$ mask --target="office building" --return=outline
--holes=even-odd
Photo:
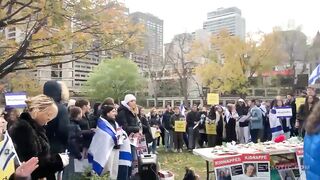
[[[142,36],[144,48],[140,51],[142,52],[137,52],[133,54],[131,58],[135,61],[142,70],[146,68],[147,68],[148,65],[153,65],[157,64],[157,62],[161,61],[163,56],[163,20],[160,19],[151,14],[147,13],[137,12],[135,12],[130,14],[131,21],[134,23],[138,24],[138,23],[143,25],[145,31],[143,37]]]
[[[241,15],[241,10],[236,7],[231,7],[229,8],[220,8],[215,11],[209,12],[207,15],[207,21],[205,21],[203,25],[203,29],[204,29],[211,33],[216,34],[225,29],[229,31],[231,35],[234,35],[240,37],[241,39],[245,39],[245,20]]]

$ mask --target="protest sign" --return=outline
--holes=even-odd
[[[227,179],[238,180],[243,179],[243,174],[242,156],[240,155],[235,155],[235,156],[223,158],[221,158],[213,160],[213,165],[215,170],[216,178],[217,179]]]
[[[296,150],[297,161],[298,163],[300,175],[300,179],[302,180],[306,180],[306,177],[304,163],[304,156],[303,158],[304,153],[303,148],[300,148]]]
[[[138,157],[142,154],[148,154],[148,147],[146,141],[146,139],[144,135],[142,135],[137,138],[136,149],[136,154],[135,152],[132,160],[132,175],[134,175],[138,173]]]
[[[155,139],[159,137],[160,137],[160,132],[161,132],[159,128],[151,127],[150,127],[152,138]]]
[[[10,106],[16,108],[22,108],[26,107],[25,101],[27,97],[26,98],[26,93],[24,92],[15,92],[13,93],[5,93],[5,98],[6,106]]]
[[[142,154],[148,154],[148,147],[146,141],[146,139],[144,135],[143,135],[138,139],[137,148],[136,146],[137,155],[140,156]]]
[[[276,115],[278,118],[283,117],[292,117],[292,108],[288,106],[284,107],[278,107],[274,110],[276,110]]]
[[[7,131],[6,132],[4,135],[4,139],[1,141],[0,142],[0,179],[2,180],[9,179],[11,175],[15,172],[15,163],[14,165],[15,158],[17,158],[13,143]]]
[[[215,93],[208,93],[207,96],[207,104],[210,105],[218,105],[219,103],[219,94]]]
[[[295,101],[296,105],[296,108],[298,112],[300,106],[305,103],[305,98],[299,97],[297,97]]]
[[[186,132],[186,121],[185,120],[181,120],[179,121],[175,121],[175,132]]]
[[[74,172],[82,173],[86,171],[87,169],[91,167],[90,162],[89,164],[88,159],[81,159],[83,160],[74,159]],[[113,157],[111,156],[110,156],[111,158]]]
[[[212,135],[216,135],[217,134],[216,129],[216,124],[214,123],[210,123],[206,122],[205,126],[206,130],[206,134]]]
[[[277,171],[276,176],[272,176],[271,179],[275,179],[278,177],[280,177],[282,179],[292,179],[294,180],[299,178],[300,176],[298,164],[296,156],[296,155],[295,151],[294,153],[284,153],[272,155],[270,157],[272,163],[271,169],[273,169],[273,171]]]
[[[243,161],[244,177],[245,178],[251,179],[268,180],[270,179],[270,155],[268,154],[243,154],[242,157]]]

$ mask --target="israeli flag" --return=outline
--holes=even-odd
[[[269,118],[270,127],[272,135],[272,140],[278,136],[282,134],[284,134],[283,128],[281,124],[280,120],[277,116],[276,114],[276,110],[275,109],[271,109],[270,111]]]
[[[320,63],[313,71],[309,78],[309,82],[308,80],[309,85],[311,85],[315,84],[316,80],[320,77]]]
[[[106,120],[100,117],[97,123],[96,131],[89,148],[88,153],[88,160],[92,165],[92,169],[100,176],[108,172],[112,171],[112,167],[108,164],[112,163],[109,160],[115,145],[120,145],[119,158],[112,157],[115,161],[120,163],[118,165],[113,162],[112,166],[116,166],[121,165],[131,166],[131,150],[130,143],[129,139],[125,133],[120,127],[121,135],[118,131],[119,127],[117,123],[116,124],[117,129],[114,129],[110,123]]]
[[[119,166],[120,165],[131,167],[132,163],[131,146],[131,144],[129,138],[126,133],[127,132],[123,131],[124,141],[123,139],[123,143],[124,144],[120,145],[119,162]]]
[[[185,111],[186,111],[184,106],[185,105],[181,104],[179,110],[180,108],[180,111],[181,115],[185,116]]]
[[[2,171],[4,171],[8,168],[9,162],[11,162],[15,157],[20,165],[20,161],[19,160],[13,144],[12,140],[9,135],[7,131],[6,131],[4,135],[4,139],[2,143],[0,145],[0,167]]]

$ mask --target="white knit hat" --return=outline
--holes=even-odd
[[[127,105],[130,101],[134,101],[132,100],[136,101],[136,97],[135,96],[131,94],[127,94],[124,99],[124,101]]]

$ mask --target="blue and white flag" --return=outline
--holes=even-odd
[[[88,153],[88,159],[91,164],[93,169],[98,175],[102,175],[109,171],[116,170],[112,167],[116,166],[121,165],[131,166],[131,150],[130,143],[129,139],[123,130],[119,127],[117,123],[116,124],[117,129],[114,129],[112,125],[106,120],[100,117],[98,121],[96,131],[89,148]],[[120,151],[118,157],[110,157],[111,155],[115,155],[119,153],[113,153],[114,147],[116,145],[120,145]]]
[[[0,142],[0,179],[4,179],[8,178],[9,180],[10,175],[14,173],[15,170],[14,163],[15,158],[18,162],[20,165],[20,163],[12,141],[7,131],[6,132],[4,135],[4,137],[3,141]]]
[[[131,167],[132,163],[131,146],[131,144],[129,138],[126,133],[127,132],[123,131],[123,137],[124,135],[123,143],[124,144],[120,145],[119,162],[119,165],[127,166]]]
[[[180,108],[180,111],[181,115],[185,116],[185,108],[183,104],[181,104],[179,110]]]
[[[309,79],[308,84],[311,85],[315,84],[316,80],[320,77],[320,63],[313,71],[310,76]]]
[[[284,134],[283,128],[281,124],[280,120],[277,116],[276,111],[275,109],[271,109],[270,111],[269,118],[270,127],[272,135],[272,140],[278,136],[282,134]]]

